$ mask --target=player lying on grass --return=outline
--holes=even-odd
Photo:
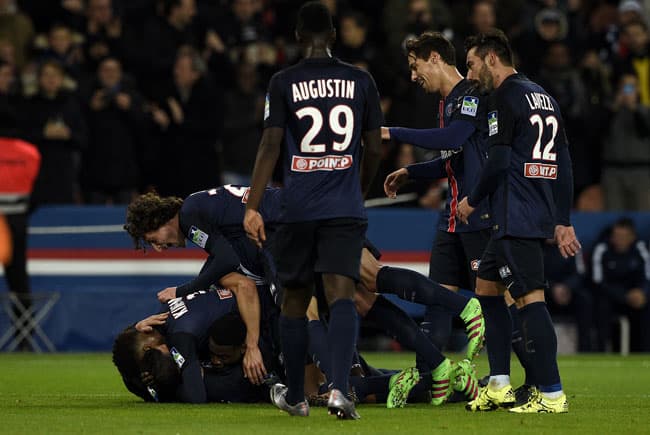
[[[207,291],[201,290],[183,297],[170,300],[164,313],[152,316],[127,328],[116,338],[113,349],[113,361],[120,373],[128,389],[147,400],[147,387],[142,380],[142,372],[159,372],[177,374],[179,382],[178,388],[160,388],[155,399],[162,401],[176,401],[192,403],[203,403],[220,395],[220,390],[206,387],[215,387],[211,383],[218,384],[217,380],[206,374],[201,365],[201,359],[208,360],[208,336],[220,331],[212,329],[220,319],[235,314],[239,315],[237,299],[234,293],[229,290],[214,287]],[[255,345],[257,349],[263,349],[264,364],[270,368],[277,366],[270,339],[265,334]],[[254,385],[249,382],[244,383],[250,395],[263,394],[259,390],[262,380]],[[263,331],[271,331],[270,325],[263,325]],[[244,349],[244,361],[248,349]],[[256,320],[259,328],[260,318]],[[165,385],[173,385],[172,381]]]
[[[134,240],[136,247],[142,247],[147,243],[157,250],[164,250],[170,247],[184,247],[186,238],[205,250],[209,256],[199,275],[187,284],[162,290],[157,296],[162,302],[181,295],[200,285],[217,281],[222,283],[224,276],[244,274],[260,283],[271,283],[272,295],[278,301],[273,282],[273,262],[266,248],[259,249],[247,238],[241,224],[245,211],[248,187],[228,185],[195,193],[184,200],[171,197],[162,198],[154,193],[143,194],[128,206],[126,228]],[[427,305],[438,304],[446,307],[465,322],[469,338],[467,356],[471,359],[479,352],[483,344],[484,325],[480,305],[477,301],[454,293],[429,280],[421,274],[406,269],[382,266],[369,251],[377,252],[368,243],[362,254],[361,276],[362,284],[355,297],[356,306],[361,315],[373,320],[405,347],[415,350],[421,359],[418,365],[422,372],[433,372],[432,376],[424,381],[440,391],[432,401],[436,404],[443,403],[452,392],[449,379],[452,374],[452,364],[435,347],[410,317],[390,301],[376,295],[374,291],[395,293],[407,300]],[[279,219],[279,189],[268,188],[260,209],[267,226],[268,245],[273,243],[273,226]]]

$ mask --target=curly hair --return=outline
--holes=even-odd
[[[155,192],[149,192],[138,197],[130,203],[127,209],[126,220],[124,228],[133,239],[136,251],[140,249],[145,250],[146,244],[144,238],[146,233],[157,230],[174,217],[179,211],[183,203],[183,199],[176,197],[161,197]]]

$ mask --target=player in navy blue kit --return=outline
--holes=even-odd
[[[439,92],[442,97],[439,106],[439,129],[382,128],[382,139],[393,139],[423,148],[441,151],[441,157],[428,162],[413,164],[389,174],[384,185],[388,197],[395,197],[397,190],[410,179],[434,180],[447,177],[449,188],[445,211],[441,214],[436,237],[431,253],[429,277],[454,292],[461,288],[473,290],[479,261],[489,238],[490,219],[487,200],[481,203],[478,211],[467,224],[457,221],[456,214],[459,199],[468,194],[478,180],[478,174],[485,162],[487,149],[486,102],[469,75],[467,80],[457,71],[454,46],[442,34],[435,32],[426,32],[416,38],[408,40],[406,45],[411,78],[429,93]],[[440,348],[446,346],[451,330],[451,315],[447,310],[439,308],[427,308],[422,326]],[[467,327],[474,331],[483,329],[484,325],[469,322]],[[480,346],[472,352],[478,353]]]
[[[468,63],[478,76],[482,91],[491,92],[487,116],[489,143],[488,160],[481,173],[479,182],[470,194],[460,202],[457,215],[461,221],[466,221],[482,201],[489,196],[494,225],[493,235],[480,262],[476,290],[485,314],[490,372],[490,382],[481,391],[478,398],[467,404],[467,410],[485,411],[514,405],[515,400],[509,377],[510,347],[512,327],[503,295],[507,289],[518,306],[530,366],[538,389],[523,405],[512,408],[513,413],[562,413],[568,411],[567,399],[562,389],[557,362],[557,343],[554,328],[544,300],[543,244],[545,239],[555,239],[563,256],[575,255],[580,248],[570,221],[573,192],[572,170],[563,120],[556,102],[546,91],[514,69],[512,53],[507,37],[499,29],[478,35],[469,42]]]
[[[263,291],[258,293],[258,286],[271,286],[262,278],[263,272],[257,248],[246,236],[241,226],[241,203],[247,190],[232,186],[223,187],[195,193],[184,200],[173,197],[162,198],[152,192],[136,198],[128,207],[125,228],[134,240],[136,248],[144,248],[147,243],[158,251],[173,247],[184,247],[186,238],[205,250],[209,256],[197,277],[181,286],[164,289],[157,295],[161,302],[207,288],[215,283],[234,292],[237,296],[238,308],[247,327],[246,353],[243,366],[246,376],[255,384],[261,383],[266,371],[257,345],[260,335],[258,318],[269,315],[270,295]],[[273,196],[269,195],[269,207],[274,207]],[[274,214],[278,212],[268,210]]]
[[[281,223],[272,248],[284,294],[280,324],[280,335],[287,373],[287,389],[274,396],[274,403],[292,415],[308,416],[309,408],[304,396],[304,359],[308,340],[306,312],[311,296],[315,273],[321,273],[330,311],[330,325],[328,336],[332,365],[332,388],[328,404],[329,412],[340,418],[354,419],[359,417],[352,402],[345,397],[349,390],[349,372],[356,341],[357,316],[353,301],[366,227],[366,216],[363,204],[363,196],[375,174],[379,160],[380,128],[383,122],[378,93],[374,81],[368,73],[331,57],[330,47],[336,37],[329,10],[320,2],[308,2],[301,7],[298,13],[296,36],[304,51],[305,59],[273,76],[269,84],[265,112],[265,126],[256,161],[244,225],[249,236],[261,246],[266,239],[263,217],[259,211],[266,184],[270,179],[284,141],[286,151],[283,163],[284,185],[281,195]]]
[[[165,312],[149,317],[126,329],[116,339],[113,350],[113,359],[127,385],[137,384],[142,372],[154,373],[169,380],[166,384],[149,391],[158,401],[179,401],[189,403],[203,403],[209,400],[211,395],[210,390],[217,391],[220,387],[206,388],[208,382],[215,382],[204,375],[200,360],[208,356],[208,336],[220,332],[226,335],[230,331],[214,331],[215,321],[230,316],[238,316],[236,296],[229,290],[218,288],[212,288],[206,291],[202,290],[168,301]],[[257,388],[247,382],[238,386],[253,392]]]

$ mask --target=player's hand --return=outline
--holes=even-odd
[[[386,196],[392,199],[395,199],[397,195],[397,191],[407,182],[409,178],[409,174],[407,168],[402,168],[389,174],[386,178],[384,184],[384,189]]]
[[[572,297],[572,293],[570,288],[564,284],[559,283],[551,286],[551,291],[553,299],[558,305],[564,306],[568,306],[571,301]]]
[[[152,374],[151,373],[147,371],[143,371],[140,375],[141,376],[141,380],[143,384],[149,387],[153,387],[154,382],[154,378]]]
[[[263,219],[261,215],[258,211],[250,209],[246,211],[244,219],[244,228],[249,238],[254,241],[259,248],[262,248],[262,245],[266,240],[265,228]]]
[[[252,384],[259,385],[263,383],[264,377],[267,373],[264,365],[262,356],[258,346],[256,345],[247,345],[242,364],[245,377],[249,379]]]
[[[381,127],[381,139],[384,140],[389,140],[391,139],[389,127]]]
[[[164,324],[169,314],[170,313],[166,312],[150,316],[136,323],[135,328],[138,332],[143,332],[145,333],[153,331],[153,326],[159,326]]]
[[[475,208],[469,205],[467,196],[458,204],[456,215],[460,221],[466,224],[468,223],[468,219],[470,215],[474,212]]]
[[[576,255],[581,250],[581,245],[577,239],[573,226],[556,225],[555,230],[555,242],[557,243],[560,253],[565,259]]]
[[[161,303],[165,303],[172,299],[176,298],[176,287],[169,287],[157,293],[157,297],[158,299]]]
[[[630,290],[625,294],[625,298],[628,305],[632,308],[638,310],[642,309],[647,303],[646,296],[643,290],[639,288],[635,288]]]

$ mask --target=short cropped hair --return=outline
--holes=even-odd
[[[181,377],[180,372],[172,356],[168,354],[164,354],[158,349],[148,349],[144,354],[141,365],[143,371],[149,372],[153,378],[153,385],[150,386],[155,390],[157,397],[157,401],[162,402],[172,402],[176,400],[176,391],[181,381]]]
[[[141,195],[131,202],[127,208],[126,222],[124,228],[132,238],[136,249],[145,249],[145,244],[144,237],[146,233],[157,230],[174,217],[179,211],[183,203],[183,199],[176,197],[161,197],[155,192],[151,192]]]
[[[326,36],[333,32],[334,28],[331,15],[327,7],[319,1],[309,1],[302,6],[299,10],[297,20],[296,30],[299,35],[303,36],[312,35],[310,36],[322,35]]]
[[[465,50],[468,51],[476,47],[476,56],[482,59],[492,50],[495,54],[505,66],[514,66],[514,57],[512,49],[508,39],[504,32],[498,29],[491,29],[493,30],[468,37],[465,42]]]
[[[135,379],[139,378],[141,370],[136,357],[139,340],[139,333],[133,324],[122,331],[116,338],[113,344],[112,353],[112,361],[124,379]]]
[[[217,320],[211,325],[209,333],[210,338],[216,345],[233,346],[238,346],[244,343],[246,336],[246,328],[239,314],[235,313],[230,313]]]
[[[455,50],[450,41],[440,32],[424,32],[419,36],[406,41],[406,47],[407,53],[413,53],[418,59],[428,59],[432,52],[436,52],[446,64],[456,66]]]

